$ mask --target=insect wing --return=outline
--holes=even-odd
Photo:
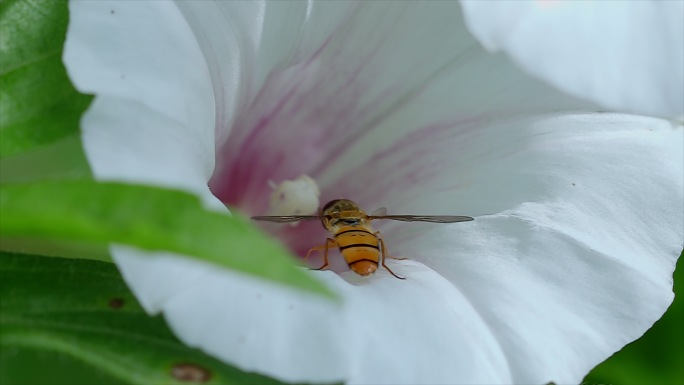
[[[431,216],[409,215],[384,215],[382,216],[372,216],[372,220],[379,219],[384,219],[400,221],[409,222],[422,222],[445,223],[451,223],[471,221],[475,219],[467,216]]]
[[[250,218],[258,221],[263,221],[279,223],[288,223],[300,221],[313,220],[320,220],[320,216],[256,216]]]
[[[387,208],[385,207],[380,207],[372,212],[370,215],[372,217],[387,216]]]

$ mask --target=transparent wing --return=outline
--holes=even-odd
[[[320,216],[256,216],[251,218],[252,220],[272,222],[279,223],[288,223],[300,221],[313,220],[320,220]]]
[[[378,219],[384,219],[411,222],[417,221],[422,222],[447,223],[465,222],[474,220],[474,218],[466,216],[431,216],[409,215],[382,215],[378,216],[372,216],[369,218],[373,220]]]
[[[380,207],[372,212],[370,215],[371,217],[382,216],[386,216],[387,214],[387,208],[385,207]]]

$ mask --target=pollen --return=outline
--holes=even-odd
[[[278,184],[269,180],[269,184],[273,190],[270,197],[270,202],[269,215],[275,215],[279,216],[286,215],[315,215],[320,205],[319,199],[320,191],[317,184],[314,179],[306,175],[301,175],[293,180],[285,180]]]

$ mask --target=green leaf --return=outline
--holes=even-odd
[[[205,210],[196,196],[188,193],[154,187],[87,181],[61,181],[6,185],[0,186],[0,236],[3,242],[13,239],[37,239],[98,245],[121,243],[148,250],[163,250],[191,256],[255,276],[334,298],[334,293],[296,264],[284,247],[259,231],[244,219]]]
[[[679,258],[677,269],[674,274],[674,284],[675,298],[673,303],[663,317],[639,339],[628,345],[596,368],[585,378],[583,384],[607,384],[640,385],[646,384],[659,385],[684,384],[684,348],[684,330],[681,325],[684,318],[684,252]]]
[[[0,345],[0,383],[4,385],[26,385],[30,384],[53,385],[120,385],[123,381],[97,369],[90,365],[68,355],[46,350],[9,345],[4,346]],[[36,371],[35,368],[42,368]]]
[[[0,183],[18,183],[42,180],[77,179],[92,179],[92,175],[83,150],[80,135],[73,135],[49,145],[43,146],[34,150],[0,159]]]
[[[93,97],[78,93],[71,84],[61,59],[68,21],[68,5],[66,1],[38,0],[5,0],[0,3],[0,118],[0,158],[23,153],[41,146],[50,144],[78,133],[80,116],[90,103]]]
[[[242,372],[235,368],[220,362],[197,350],[185,346],[172,335],[161,317],[148,317],[127,288],[113,265],[95,261],[62,259],[5,253],[0,252],[0,369],[2,383],[32,383],[31,379],[52,377],[51,383],[67,383],[65,378],[53,378],[60,373],[60,361],[38,367],[24,360],[35,356],[25,354],[26,350],[60,353],[91,366],[88,375],[106,379],[110,376],[127,383],[136,384],[182,384],[181,378],[193,375],[202,380],[192,383],[223,384],[279,384],[275,380],[256,374]],[[40,371],[40,375],[6,365],[11,363]],[[71,374],[72,378],[80,378],[80,372]],[[17,352],[25,353],[16,359]],[[78,371],[83,365],[71,368]]]

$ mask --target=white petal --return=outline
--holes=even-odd
[[[684,1],[624,1],[620,2],[600,1],[532,1],[522,2],[500,1],[461,1],[469,30],[491,51],[503,50],[527,71],[574,95],[603,104],[606,108],[675,118],[684,116]]]
[[[155,185],[180,189],[196,194],[210,207],[225,211],[225,207],[209,190],[206,184],[208,168],[214,162],[207,156],[213,153],[213,147],[207,147],[206,138],[196,135],[186,126],[152,110],[142,103],[110,96],[102,95],[97,97],[81,121],[83,141],[90,165],[99,180],[113,180]]]
[[[182,1],[175,2],[192,28],[201,47],[210,72],[217,109],[216,113],[217,143],[222,143],[230,132],[233,124],[233,115],[236,109],[244,107],[245,102],[252,98],[248,95],[253,89],[251,75],[262,61],[254,61],[264,26],[265,1],[255,0],[252,1],[198,1],[194,2]],[[195,51],[187,53],[194,55]]]
[[[474,222],[450,225],[378,224],[393,255],[421,261],[451,281],[469,299],[491,329],[509,361],[514,383],[577,383],[594,366],[642,334],[664,313],[672,299],[672,272],[684,242],[684,130],[658,119],[608,114],[591,114],[509,122],[447,138],[441,137],[432,151],[440,151],[442,164],[435,174],[413,182],[405,177],[412,169],[388,169],[379,183],[393,185],[401,194],[393,190],[383,197],[388,206],[396,201],[394,212],[479,215]],[[411,158],[417,169],[425,169],[434,158],[429,154]],[[368,178],[359,173],[361,186]],[[418,154],[423,143],[415,143]],[[400,163],[399,153],[392,162]]]
[[[318,276],[343,297],[345,303],[341,307],[236,274],[230,274],[195,261],[189,261],[171,256],[141,257],[129,248],[128,254],[120,254],[117,261],[135,292],[146,292],[146,298],[156,298],[145,304],[148,309],[162,310],[171,327],[186,344],[199,347],[217,357],[236,364],[245,370],[254,370],[288,381],[326,382],[342,380],[348,384],[485,383],[511,383],[506,360],[493,336],[471,303],[446,280],[418,263],[408,261],[391,265],[397,272],[411,277],[404,281],[398,280],[382,270],[369,280],[350,275],[351,285],[332,272],[321,272]],[[156,271],[155,275],[141,275],[139,271]]]
[[[70,3],[70,21],[64,56],[64,60],[74,83],[80,91],[97,94],[96,100],[85,115],[82,123],[84,146],[93,171],[98,179],[133,181],[180,188],[199,194],[215,207],[222,207],[207,189],[206,182],[214,167],[214,122],[212,89],[206,63],[192,33],[174,4],[166,2],[142,2],[76,1]]]

